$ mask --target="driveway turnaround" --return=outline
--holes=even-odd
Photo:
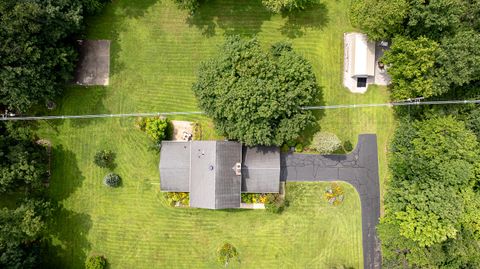
[[[281,158],[281,179],[284,181],[344,181],[349,183],[354,186],[359,194],[361,202],[362,220],[362,239],[364,262],[364,268],[367,269],[381,268],[381,261],[380,244],[377,237],[376,228],[380,215],[380,200],[378,166],[377,140],[375,134],[363,134],[359,136],[357,147],[350,154],[344,155],[329,155],[307,154],[282,153]]]

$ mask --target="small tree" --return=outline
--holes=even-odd
[[[148,135],[157,143],[159,143],[166,138],[167,134],[168,124],[168,120],[165,118],[160,118],[157,117],[153,118],[148,118],[146,121],[145,130],[147,134]]]
[[[312,143],[312,147],[322,154],[327,154],[331,153],[340,148],[341,144],[340,140],[335,134],[326,132],[319,132],[314,135]]]
[[[224,243],[217,251],[218,261],[223,264],[226,268],[230,262],[231,261],[235,259],[239,261],[238,255],[239,255],[237,250],[232,244],[228,243]]]
[[[88,257],[85,263],[85,268],[88,269],[102,269],[106,268],[106,259],[102,256],[97,255],[93,255],[89,257]]]
[[[110,173],[106,175],[104,179],[104,184],[110,187],[117,187],[120,185],[121,181],[121,180],[120,176],[114,173]]]
[[[96,153],[94,157],[94,163],[98,166],[104,168],[112,168],[114,165],[115,153],[109,150],[101,150]]]

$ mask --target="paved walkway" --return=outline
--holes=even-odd
[[[344,181],[350,183],[355,187],[359,194],[361,202],[362,216],[362,235],[364,262],[364,269],[372,269],[381,268],[381,261],[380,244],[378,240],[375,227],[378,223],[380,215],[380,198],[379,187],[378,164],[377,141],[375,134],[363,134],[359,136],[357,147],[349,155],[332,155],[302,154],[286,153],[281,155],[281,179],[291,181]]]

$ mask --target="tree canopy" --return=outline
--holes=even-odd
[[[272,12],[279,13],[283,11],[301,10],[305,9],[309,5],[315,2],[315,0],[262,0],[263,5]]]
[[[411,124],[405,123],[398,128],[392,145],[392,157],[390,163],[392,174],[388,192],[385,199],[386,213],[378,228],[383,245],[383,251],[386,264],[401,264],[403,258],[412,266],[429,267],[452,263],[445,256],[450,256],[463,264],[472,264],[478,256],[460,257],[449,246],[473,247],[462,243],[471,244],[479,239],[480,226],[477,218],[471,216],[478,216],[480,211],[477,205],[480,197],[473,187],[479,180],[478,165],[480,158],[476,136],[466,128],[464,123],[452,117],[436,117]],[[476,244],[475,250],[480,249],[480,245]],[[463,241],[456,240],[463,235]]]
[[[198,80],[192,87],[200,106],[213,120],[218,131],[229,139],[238,140],[248,145],[281,145],[287,141],[296,139],[300,134],[314,119],[312,113],[301,109],[301,107],[314,103],[320,93],[311,65],[301,56],[293,51],[292,47],[285,43],[274,44],[269,51],[264,51],[256,39],[245,40],[237,36],[228,38],[217,56],[203,63],[199,69]]]
[[[407,0],[393,0],[389,1],[381,0],[358,0],[353,2],[350,11],[350,17],[352,24],[366,31],[366,33],[371,40],[380,40],[391,39],[394,35],[402,32],[404,28],[404,22],[407,16],[409,5]]]
[[[46,227],[45,218],[49,216],[51,212],[50,204],[47,202],[31,200],[27,200],[15,209],[8,209],[6,208],[0,209],[0,267],[5,268],[35,268],[39,261],[38,252],[34,250],[38,245],[38,241],[41,237]]]
[[[387,72],[392,76],[392,97],[397,100],[422,96],[427,97],[438,96],[446,93],[456,86],[463,86],[480,81],[480,69],[476,63],[480,60],[480,21],[476,15],[480,14],[480,5],[478,1],[458,0],[436,0],[432,1],[418,0],[390,0],[386,1],[374,0],[355,0],[352,5],[350,16],[352,23],[363,30],[372,40],[392,40],[391,48],[382,60],[388,67]]]
[[[385,200],[385,215],[377,228],[382,242],[382,254],[385,268],[480,268],[480,262],[480,183],[480,162],[477,149],[480,138],[480,108],[476,105],[464,105],[408,107],[395,109],[402,123],[397,130],[392,145],[392,156],[389,160],[392,177],[388,184]],[[480,99],[479,89],[480,71],[478,63],[480,59],[480,1],[460,0],[354,0],[350,14],[352,22],[374,40],[388,39],[393,44],[382,60],[387,66],[387,72],[392,76],[391,95],[395,100],[420,97],[450,100]]]
[[[439,46],[436,42],[423,37],[416,40],[412,40],[399,36],[393,39],[393,43],[390,49],[385,54],[382,61],[389,66],[388,73],[392,79],[392,98],[398,100],[419,97],[429,97],[438,94],[439,88],[434,84],[435,54],[439,51]]]
[[[67,0],[49,1],[31,0],[27,1],[5,0],[0,2],[0,54],[0,104],[16,111],[25,111],[33,105],[44,102],[58,95],[62,90],[63,84],[72,78],[75,61],[77,55],[69,39],[71,35],[80,31],[84,14],[97,12],[106,0]]]
[[[28,186],[31,188],[37,188],[42,185],[42,181],[47,175],[47,156],[45,148],[35,143],[34,138],[29,128],[17,125],[9,124],[0,124],[0,193],[14,190],[21,186]]]

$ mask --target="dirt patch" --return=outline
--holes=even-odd
[[[190,140],[192,139],[193,129],[193,123],[188,121],[180,121],[172,120],[171,122],[173,126],[173,131],[172,140],[178,140],[183,141]]]
[[[81,85],[109,85],[110,52],[110,40],[78,40],[79,60],[75,74],[75,83]]]

